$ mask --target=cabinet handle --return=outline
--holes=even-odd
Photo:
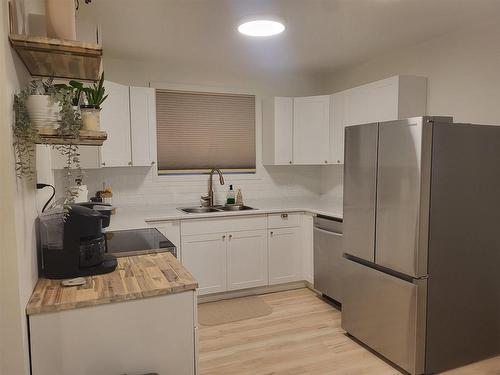
[[[282,215],[281,213],[281,218],[284,219],[288,219],[288,214],[284,213]]]
[[[328,160],[325,160],[324,163],[328,163]]]
[[[104,162],[101,163],[103,167],[104,166],[107,164]]]
[[[154,161],[152,161],[151,164],[152,165],[156,164],[156,162]]]
[[[232,237],[232,234],[229,234],[229,238],[231,241]]]
[[[225,240],[226,236],[224,235],[222,235],[222,240]]]
[[[128,164],[130,166],[132,166],[132,161],[129,161]]]
[[[337,160],[337,163],[340,163],[340,160]]]
[[[270,233],[271,236],[274,236],[274,232],[272,230]]]
[[[289,164],[292,164],[292,161],[289,161]]]

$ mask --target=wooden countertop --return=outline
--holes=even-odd
[[[108,274],[85,277],[87,283],[81,286],[63,287],[60,280],[39,279],[26,309],[27,315],[73,309],[83,307],[144,298],[181,292],[198,288],[197,282],[172,254],[165,252],[155,254],[141,255],[118,258],[118,265],[115,271]]]

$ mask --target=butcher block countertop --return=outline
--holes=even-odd
[[[115,271],[108,274],[85,277],[87,283],[81,286],[63,287],[60,280],[39,279],[26,309],[28,315],[66,310],[109,303],[140,299],[150,297],[175,293],[191,290],[195,290],[198,286],[197,282],[193,277],[170,252],[142,255],[118,258],[118,265]]]

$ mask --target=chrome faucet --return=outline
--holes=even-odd
[[[209,176],[208,196],[202,196],[201,198],[202,202],[202,206],[204,206],[208,205],[208,207],[213,207],[214,205],[214,201],[213,180],[213,172],[217,172],[219,176],[219,180],[221,185],[224,185],[224,180],[222,172],[217,168],[215,168],[210,171]]]

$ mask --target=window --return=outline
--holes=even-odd
[[[227,172],[255,172],[256,159],[255,142],[255,96],[251,95],[162,90],[156,90],[157,132],[157,153],[159,174],[192,173],[203,173],[212,168],[219,168]]]

